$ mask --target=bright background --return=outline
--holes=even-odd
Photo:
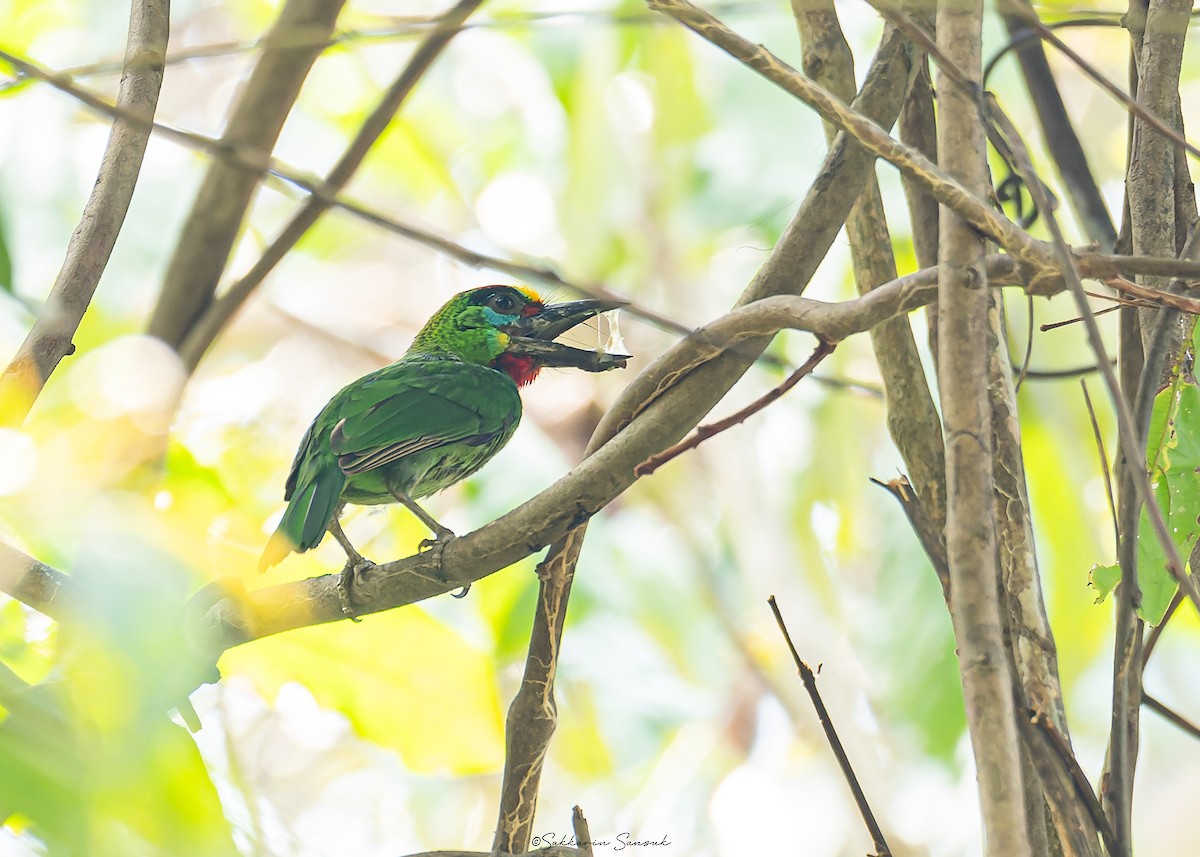
[[[901,465],[885,431],[883,403],[868,390],[806,381],[779,403],[638,483],[594,520],[579,567],[558,675],[559,722],[544,780],[536,832],[566,836],[573,804],[582,805],[595,839],[670,839],[652,855],[862,854],[871,846],[765,604],[775,593],[803,658],[822,667],[819,686],[895,853],[978,854],[978,808],[948,617],[936,581],[895,502],[867,479],[894,477]],[[87,736],[59,773],[141,757],[161,708],[137,709],[140,667],[159,654],[138,633],[206,581],[233,575],[252,588],[337,570],[342,553],[331,541],[257,578],[253,565],[279,513],[286,468],[307,422],[340,385],[400,355],[422,321],[456,290],[506,278],[469,269],[339,212],[329,213],[284,261],[187,383],[168,349],[140,335],[207,158],[155,137],[123,233],[76,343],[21,432],[0,431],[0,533],[30,554],[114,592],[110,629],[84,645],[20,604],[0,597],[0,659],[27,681],[74,680],[67,710]],[[495,255],[552,263],[572,281],[603,284],[692,327],[735,302],[804,195],[826,148],[814,113],[638,2],[496,0],[448,48],[348,189],[348,197]],[[231,650],[221,661],[223,680],[192,696],[205,726],[192,745],[171,729],[169,762],[130,765],[124,780],[85,785],[87,823],[101,840],[172,848],[169,817],[232,840],[243,855],[375,855],[490,846],[503,752],[503,715],[519,681],[536,589],[532,558],[476,584],[465,601],[443,598],[365,619],[291,633]],[[1114,560],[1103,482],[1077,380],[1027,382],[1019,394],[1038,545],[1076,748],[1093,781],[1101,769],[1108,727],[1111,613],[1086,585],[1089,566]],[[11,265],[0,301],[0,353],[14,352],[51,284],[96,172],[109,125],[45,85],[0,89],[0,223]],[[598,376],[552,371],[525,393],[526,417],[512,443],[479,476],[426,502],[431,513],[462,534],[531,497],[573,465],[602,410],[674,337],[623,314],[620,326],[634,360],[627,371]],[[405,19],[439,12],[431,3],[352,2],[338,24],[347,37],[318,60],[275,154],[304,174],[324,174],[413,48]],[[1147,712],[1137,785],[1136,838],[1141,854],[1200,852],[1189,814],[1200,786],[1200,746]],[[3,45],[58,70],[121,57],[127,20],[110,5],[68,0],[0,0]],[[158,118],[215,136],[255,54],[240,50],[169,66]],[[1113,101],[1052,55],[1073,117],[1113,210],[1119,210],[1126,116]],[[178,1],[170,50],[255,40],[274,19],[276,3]],[[1196,617],[1187,609],[1172,625],[1147,674],[1147,689],[1182,712],[1200,712]],[[709,7],[736,29],[799,66],[799,45],[786,3],[742,0]],[[408,514],[392,509],[352,511],[346,530],[370,558],[407,556],[426,534]],[[259,193],[226,280],[248,269],[298,204],[300,193],[270,181]],[[1063,36],[1117,80],[1125,80],[1125,34],[1112,28],[1064,30]],[[1036,336],[1033,367],[1060,370],[1092,361],[1075,325]],[[873,387],[879,382],[868,341],[846,342],[817,374]],[[862,75],[881,28],[877,15],[861,2],[838,4]],[[840,237],[807,294],[832,301],[852,295],[847,244]],[[879,167],[902,274],[913,269],[905,206],[894,171]],[[1005,60],[990,85],[1038,144],[1014,60]],[[723,415],[782,380],[785,369],[755,368],[715,413]],[[43,853],[19,815],[0,831],[0,856]],[[1185,121],[1200,124],[1200,60],[1193,49],[1185,59]],[[1023,297],[1009,299],[1012,352],[1023,354],[1028,316]],[[806,358],[812,339],[792,333],[771,348],[789,366]],[[1036,305],[1038,324],[1074,315],[1063,297]],[[130,815],[119,795],[155,795],[159,814]],[[81,81],[112,98],[118,80],[110,67]],[[987,19],[988,53],[1004,43],[999,22]]]

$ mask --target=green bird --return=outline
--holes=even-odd
[[[344,504],[371,505],[401,503],[427,525],[441,545],[455,536],[414,502],[456,483],[477,471],[511,439],[523,412],[518,388],[531,382],[544,366],[571,366],[595,372],[625,366],[626,356],[579,350],[551,341],[562,333],[597,314],[621,306],[617,301],[588,300],[548,305],[532,289],[496,284],[456,294],[426,323],[402,358],[347,385],[320,411],[304,435],[287,478],[284,499],[289,503],[258,564],[261,572],[293,552],[304,552],[319,544],[328,530],[340,542],[348,558],[341,582],[344,611],[350,614],[347,590],[356,572],[370,565],[347,540],[338,520]]]

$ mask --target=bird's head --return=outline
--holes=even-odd
[[[418,334],[410,351],[427,353],[450,352],[467,361],[492,366],[506,372],[519,386],[531,382],[543,366],[572,366],[590,371],[602,371],[624,365],[625,356],[584,351],[552,341],[561,334],[598,314],[622,306],[620,301],[585,300],[547,305],[534,290],[524,286],[492,285],[469,290],[456,295],[431,318]]]

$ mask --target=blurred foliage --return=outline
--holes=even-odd
[[[1200,388],[1184,381],[1178,372],[1175,381],[1156,396],[1150,424],[1147,459],[1156,499],[1178,554],[1186,564],[1200,530],[1200,486],[1195,477],[1200,471]],[[1137,583],[1142,595],[1138,613],[1147,622],[1155,626],[1161,622],[1178,587],[1174,578],[1167,568],[1168,559],[1150,521],[1150,515],[1143,508],[1139,524],[1137,570]],[[1102,601],[1122,579],[1119,566],[1098,566],[1092,568],[1091,583],[1098,591],[1098,601]]]
[[[494,280],[334,211],[305,236],[189,379],[164,346],[141,335],[172,245],[208,161],[156,139],[115,254],[75,344],[21,431],[0,432],[0,535],[83,585],[78,621],[62,627],[10,600],[0,603],[0,853],[381,855],[490,845],[503,747],[502,714],[519,681],[537,588],[532,559],[479,582],[463,602],[447,599],[255,642],[221,658],[222,679],[191,694],[204,728],[190,737],[166,713],[210,673],[192,660],[179,618],[188,595],[222,577],[256,588],[341,568],[336,543],[291,558],[263,579],[252,568],[280,510],[287,465],[305,425],[339,386],[401,353],[422,321],[454,291]],[[583,805],[595,836],[668,834],[677,854],[740,854],[777,846],[784,824],[813,831],[812,853],[862,854],[864,837],[764,602],[776,593],[803,657],[822,668],[821,689],[885,830],[919,853],[969,854],[979,834],[951,627],[936,580],[894,501],[867,481],[901,467],[884,429],[884,404],[862,388],[803,384],[769,409],[636,485],[592,523],[577,577],[558,676],[560,724],[548,759],[538,832],[565,829],[571,805]],[[825,151],[819,121],[805,108],[634,0],[589,5],[507,0],[486,6],[427,75],[348,189],[350,198],[492,254],[549,261],[573,281],[603,283],[687,325],[702,324],[735,301],[796,209]],[[1088,773],[1099,774],[1108,719],[1109,609],[1095,606],[1086,568],[1114,556],[1105,491],[1077,381],[1029,378],[1020,391],[1024,448],[1041,566],[1076,745]],[[0,280],[17,300],[0,303],[0,343],[12,354],[51,284],[98,165],[108,126],[47,86],[0,85]],[[534,495],[576,462],[600,412],[674,337],[627,319],[631,371],[600,377],[550,371],[526,392],[526,418],[513,442],[480,475],[430,501],[434,516],[465,533]],[[351,3],[338,24],[345,37],[319,59],[277,147],[281,161],[306,174],[326,171],[413,49],[412,20],[438,11],[436,4]],[[59,69],[108,60],[81,81],[110,98],[116,91],[126,21],[106,6],[71,0],[0,0],[4,46]],[[1177,818],[1200,785],[1200,753],[1148,724],[1136,825],[1145,853],[1181,853]],[[241,47],[170,65],[158,114],[166,122],[217,136],[255,52]],[[1119,107],[1051,55],[1111,206],[1119,210],[1125,122]],[[279,3],[174,2],[172,52],[256,41],[271,24]],[[1175,410],[1156,476],[1182,544],[1194,536],[1194,389],[1185,385],[1159,404]],[[1195,615],[1180,611],[1147,673],[1183,709],[1200,710]],[[353,541],[378,561],[408,554],[426,534],[401,510],[351,510],[345,524]],[[230,263],[229,279],[247,270],[297,206],[298,192],[268,180]],[[712,5],[734,27],[800,65],[786,3],[746,0]],[[1092,359],[1077,324],[1034,335],[1033,369],[1080,367]],[[1118,80],[1127,73],[1120,31],[1071,29],[1061,34]],[[1021,295],[1007,298],[1012,354],[1023,354],[1027,328],[1075,315],[1067,300],[1038,301],[1032,320]],[[901,274],[915,267],[902,193],[892,170],[878,167]],[[821,370],[836,380],[879,385],[868,342],[846,341]],[[838,239],[808,293],[830,301],[853,294],[846,243]],[[990,84],[1020,128],[1035,127],[1012,59],[1000,63]],[[879,20],[845,8],[844,23],[862,74],[879,33]],[[721,416],[780,382],[784,369],[756,367],[717,409]],[[812,339],[789,333],[770,348],[784,366],[806,359]],[[1200,68],[1186,65],[1184,111],[1194,110]],[[1099,402],[1103,436],[1114,437],[1112,413]],[[1006,38],[989,18],[989,51]]]

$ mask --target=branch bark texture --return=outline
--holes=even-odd
[[[220,158],[211,163],[169,262],[160,298],[151,317],[147,331],[178,350],[188,332],[211,303],[253,197],[282,127],[312,66],[328,43],[345,0],[288,0],[266,40],[263,51],[241,93],[221,141],[221,147],[238,152],[240,158],[261,165],[261,170],[248,170]]]
[[[93,297],[116,242],[130,204],[149,139],[162,82],[169,32],[170,9],[168,0],[132,0],[129,31],[117,101],[118,108],[142,121],[114,120],[97,179],[77,227],[69,242],[64,263],[36,322],[0,380],[0,425],[12,426],[21,424],[59,362],[74,351],[73,337]]]
[[[986,840],[985,853],[991,857],[1020,857],[1032,854],[1022,790],[1021,754],[1012,695],[1013,681],[1004,642],[992,493],[993,448],[988,389],[987,346],[989,294],[982,237],[955,213],[943,208],[941,215],[938,299],[939,355],[942,409],[945,426],[948,502],[946,542],[951,584],[951,608],[969,729],[976,762]],[[988,182],[980,91],[964,88],[939,72],[938,148],[941,167],[977,195],[985,195]],[[936,36],[942,52],[977,83],[980,71],[982,2],[954,2],[939,5]]]

